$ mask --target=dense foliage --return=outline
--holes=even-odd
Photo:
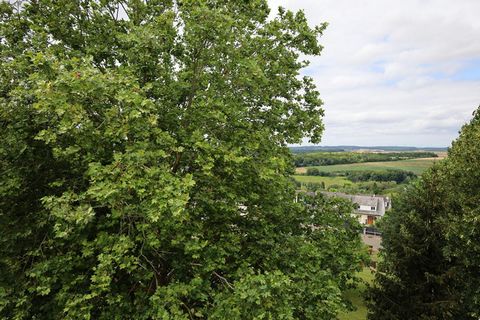
[[[305,136],[318,143],[323,128],[321,102],[310,77],[299,78],[299,70],[307,64],[298,57],[320,54],[318,39],[325,26],[310,28],[303,13],[282,10],[271,20],[266,1],[129,0],[81,1],[38,0],[27,2],[0,2],[0,189],[0,318],[7,319],[330,319],[346,305],[341,291],[349,286],[362,257],[351,205],[334,200],[314,199],[295,204],[295,189],[288,176],[294,171],[287,143],[298,143]]]
[[[312,153],[303,153],[295,154],[294,157],[295,166],[297,167],[318,166],[327,165],[346,164],[368,162],[395,161],[419,158],[425,158],[438,157],[437,153],[431,152],[393,152],[385,153],[363,152],[314,152]]]
[[[370,319],[478,319],[480,315],[480,246],[478,242],[480,235],[480,110],[479,107],[470,123],[463,127],[458,139],[454,141],[446,159],[436,164],[396,200],[394,210],[388,213],[381,223],[383,234],[382,262],[379,266],[374,285],[369,294],[370,304]]]
[[[310,176],[336,176],[339,174],[337,173],[331,172],[327,172],[319,170],[318,168],[313,167],[311,168],[307,168],[305,175]]]

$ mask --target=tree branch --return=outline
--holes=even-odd
[[[226,278],[218,274],[217,272],[213,271],[213,274],[216,276],[226,284],[230,289],[234,290],[234,288]]]
[[[180,163],[181,158],[183,153],[179,152],[176,152],[176,158],[174,164],[172,165],[172,169],[171,169],[173,173],[176,173],[177,169],[178,170]]]

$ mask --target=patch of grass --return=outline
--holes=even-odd
[[[365,320],[367,317],[367,309],[364,298],[364,293],[367,287],[367,284],[371,284],[374,279],[374,275],[368,267],[366,267],[358,274],[362,281],[357,288],[349,290],[346,292],[344,297],[350,301],[351,301],[355,309],[354,311],[341,313],[337,316],[339,320]],[[377,253],[373,253],[371,256],[372,261],[378,261]]]
[[[409,171],[413,172],[418,175],[422,173],[427,169],[432,166],[435,161],[439,161],[439,159],[433,158],[421,158],[419,159],[414,159],[397,161],[377,162],[370,162],[338,165],[318,166],[314,167],[324,172],[360,171],[367,170],[377,171],[381,171],[391,169],[395,169]],[[297,173],[302,173],[306,172],[306,167],[297,168]]]
[[[345,298],[351,301],[356,310],[349,312],[341,313],[338,315],[338,319],[343,320],[365,320],[367,316],[367,308],[364,300],[363,295],[366,289],[366,284],[372,282],[374,277],[372,273],[369,268],[364,268],[359,274],[360,278],[362,279],[362,283],[358,285],[358,287],[354,289],[348,290],[345,294]]]
[[[319,183],[324,182],[326,187],[327,188],[331,186],[332,185],[338,185],[342,186],[345,184],[353,184],[352,182],[348,180],[344,177],[338,176],[332,177],[312,176],[294,175],[293,177],[298,181],[302,183]]]

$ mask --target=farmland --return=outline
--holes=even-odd
[[[394,157],[385,161],[374,161],[366,162],[362,161],[355,163],[334,164],[317,166],[305,166],[296,168],[296,173],[293,177],[297,183],[297,187],[311,191],[325,190],[355,194],[380,194],[393,196],[403,189],[405,184],[419,176],[436,162],[442,159],[446,156],[446,152],[437,152],[434,157],[419,158],[418,155],[413,155],[409,152],[404,154],[397,152]],[[311,154],[314,159],[320,158],[327,163],[333,162],[339,159],[339,155],[349,155],[353,153],[326,152],[322,152],[317,155]],[[329,154],[331,155],[333,161],[329,161]],[[363,155],[360,159],[367,159]],[[354,157],[348,157],[349,161]],[[403,160],[394,160],[403,158]]]
[[[431,166],[432,166],[435,161],[439,161],[441,157],[437,158],[425,158],[404,160],[396,161],[374,162],[370,162],[347,164],[334,165],[320,166],[316,166],[320,171],[327,172],[334,172],[355,171],[374,170],[383,171],[381,170],[395,169],[414,172],[415,174],[419,175]],[[301,174],[306,172],[306,167],[300,167],[296,169],[297,174]]]
[[[347,164],[358,163],[373,162],[396,161],[411,159],[426,158],[435,158],[439,156],[433,152],[315,152],[311,153],[294,154],[294,158],[295,166],[299,167],[306,166],[317,166],[330,165]]]
[[[302,183],[320,183],[324,182],[325,183],[325,187],[328,188],[333,185],[337,185],[352,184],[352,182],[348,180],[344,177],[340,176],[329,177],[313,176],[298,175],[294,175],[295,180],[296,180]]]

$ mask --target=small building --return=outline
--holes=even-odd
[[[356,209],[355,214],[357,215],[359,222],[363,225],[373,225],[376,220],[384,216],[385,212],[391,208],[391,201],[388,197],[375,195],[353,195],[337,192],[320,192],[323,194],[330,197],[338,197],[350,200],[352,202],[356,205]]]
[[[353,215],[357,217],[359,222],[363,225],[361,237],[363,242],[369,247],[372,252],[377,252],[381,247],[381,232],[374,227],[375,221],[385,215],[385,212],[391,209],[391,201],[388,197],[373,195],[353,195],[342,193],[321,191],[322,194],[329,197],[337,197],[349,200],[356,205],[356,209]],[[299,202],[299,194],[304,194],[310,196],[315,196],[317,192],[310,192],[297,190],[295,202]]]

